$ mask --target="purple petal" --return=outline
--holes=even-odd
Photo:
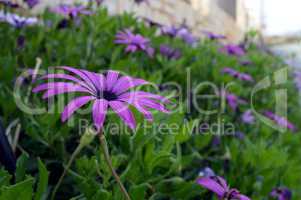
[[[155,101],[150,100],[152,99],[141,98],[141,100],[139,97],[138,102],[141,106],[150,108],[166,113],[170,113],[170,111],[165,108],[164,105],[161,104]]]
[[[68,104],[64,109],[64,110],[61,115],[61,120],[64,122],[69,119],[74,112],[81,107],[86,104],[90,101],[95,99],[95,97],[91,96],[83,96],[74,99],[68,103]]]
[[[113,110],[125,123],[127,125],[132,129],[135,129],[136,127],[136,122],[133,114],[128,107],[128,105],[122,102],[118,101],[110,101],[109,104],[110,106]]]
[[[110,70],[107,72],[106,79],[106,89],[110,91],[111,90],[112,90],[118,78],[119,74],[119,72]]]
[[[150,83],[142,79],[135,79],[128,76],[124,76],[117,81],[115,86],[113,86],[113,90],[111,90],[117,94],[123,94],[121,93],[125,92],[131,88],[136,87],[142,85],[148,84]]]
[[[197,183],[202,186],[215,193],[220,199],[224,194],[226,192],[227,192],[220,184],[211,178],[202,177],[197,180]]]
[[[32,90],[35,93],[45,90],[56,88],[60,88],[73,87],[76,85],[72,83],[60,82],[48,82],[50,83],[46,83],[39,85]]]
[[[106,100],[102,99],[96,99],[93,105],[93,117],[94,125],[96,126],[97,130],[101,129],[105,120],[106,115],[107,111],[108,103]]]
[[[238,196],[237,194],[237,198],[239,198],[239,200],[251,200],[251,199],[244,195],[239,194]]]
[[[80,86],[72,86],[74,87],[56,88],[50,89],[45,92],[42,97],[44,99],[49,98],[53,96],[66,93],[75,92],[79,92],[83,93],[82,92],[86,93],[91,94],[91,92],[85,88],[84,88]]]

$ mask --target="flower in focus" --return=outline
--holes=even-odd
[[[278,199],[276,200],[291,200],[292,198],[292,193],[288,188],[284,187],[279,187],[281,188],[277,188],[273,189],[271,193],[270,194],[271,197],[276,198]]]
[[[160,52],[161,54],[169,59],[179,59],[181,57],[181,53],[179,49],[174,49],[171,47],[167,45],[160,45]]]
[[[201,177],[197,179],[197,183],[203,187],[213,192],[217,195],[220,200],[249,200],[251,199],[246,196],[241,194],[240,193],[237,189],[232,189],[228,186],[226,182],[222,177],[216,176],[213,176],[209,177]]]
[[[242,56],[246,54],[244,53],[246,53],[244,49],[237,45],[232,44],[228,44],[228,45],[223,46],[225,47],[220,48],[220,52],[226,53],[230,55],[238,56]]]
[[[188,44],[193,45],[197,40],[188,29],[185,25],[182,25],[182,26],[178,28],[173,26],[169,27],[165,26],[161,27],[161,33],[167,35],[171,37],[176,37],[180,38]]]
[[[227,92],[223,90],[220,95],[224,98],[225,98],[228,104],[233,111],[235,111],[237,108],[239,104],[244,104],[248,103],[244,100],[240,98],[234,94]]]
[[[233,77],[237,78],[243,81],[253,82],[254,81],[251,75],[245,73],[241,73],[231,68],[227,67],[226,67],[222,69],[222,73],[228,74]]]
[[[32,8],[36,6],[39,2],[39,0],[24,0],[30,9],[31,8]]]
[[[127,30],[118,32],[116,36],[115,43],[118,44],[122,44],[127,46],[128,47],[124,50],[127,52],[132,52],[132,53],[140,50],[143,51],[144,51],[151,57],[152,57],[154,53],[154,50],[151,46],[150,48],[150,43],[149,39],[146,38],[139,34],[133,34],[128,28]]]
[[[244,123],[249,124],[253,124],[255,120],[255,118],[253,114],[252,115],[252,110],[248,110],[243,113],[241,118]]]
[[[71,19],[75,18],[81,14],[84,15],[91,15],[92,13],[92,11],[88,10],[85,6],[79,5],[80,6],[66,5],[61,5],[55,8],[51,9],[52,12],[63,15],[63,16],[73,18]]]
[[[60,79],[69,81],[67,82],[52,82],[41,84],[33,89],[33,93],[44,92],[43,99],[46,99],[60,94],[77,92],[83,95],[82,96],[72,99],[64,109],[61,115],[62,122],[64,122],[70,118],[76,110],[90,102],[93,102],[92,113],[93,121],[95,126],[98,130],[102,128],[109,106],[124,122],[124,123],[132,129],[136,129],[136,124],[134,116],[132,112],[128,107],[130,105],[136,108],[140,112],[142,113],[147,120],[152,121],[153,117],[149,109],[154,109],[166,113],[170,112],[165,108],[165,104],[168,100],[162,96],[142,91],[128,91],[128,90],[137,86],[148,84],[145,80],[129,77],[131,76],[120,76],[118,72],[114,71],[108,71],[106,75],[77,69],[70,67],[65,66],[57,68],[69,71],[72,75],[66,74],[48,74],[40,78],[43,79]]]
[[[216,34],[212,32],[208,31],[203,31],[204,35],[206,35],[207,38],[211,40],[215,40],[224,39],[227,37],[225,36],[220,34]]]
[[[290,129],[292,131],[296,131],[296,129],[295,125],[290,122],[285,118],[281,116],[279,116],[270,111],[266,111],[265,110],[264,115],[273,121],[281,127]]]
[[[26,26],[30,26],[34,25],[38,23],[38,19],[33,17],[28,17],[30,18],[20,16],[16,14],[8,13],[3,16],[3,20],[2,21],[6,22],[13,26],[17,28],[22,28]]]

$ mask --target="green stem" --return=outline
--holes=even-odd
[[[119,186],[122,193],[123,193],[126,200],[131,200],[131,199],[125,188],[120,179],[120,178],[114,169],[112,165],[112,163],[109,152],[106,140],[104,135],[100,133],[98,134],[102,149],[104,154],[105,160],[107,164],[110,169],[111,172]]]
[[[54,200],[57,192],[64,178],[67,173],[67,172],[70,168],[77,155],[78,155],[84,146],[81,144],[80,143],[72,154],[70,159],[67,164],[65,168],[64,166],[64,170],[57,183],[53,191],[51,196],[51,200]]]

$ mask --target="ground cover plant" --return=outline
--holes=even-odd
[[[228,44],[221,35],[205,32],[202,39],[193,36],[185,26],[165,27],[126,13],[119,16],[109,16],[105,8],[92,9],[80,6],[49,10],[37,18],[22,18],[11,14],[15,8],[0,13],[0,110],[1,122],[7,131],[17,159],[17,165],[12,161],[0,170],[0,199],[49,199],[65,168],[66,174],[56,192],[55,199],[125,199],[112,174],[100,142],[95,138],[87,142],[68,167],[68,162],[86,130],[94,123],[96,129],[102,129],[107,141],[113,168],[119,176],[131,199],[138,200],[145,199],[156,200],[175,199],[179,200],[212,199],[296,200],[301,198],[301,169],[299,93],[298,89],[299,77],[281,59],[261,50],[252,40],[254,35],[250,32],[242,44]],[[56,85],[50,82],[68,82],[50,74],[74,75],[70,69],[85,70],[93,76],[98,73],[106,77],[112,72],[118,71],[125,82],[116,83],[117,79],[112,76],[106,88],[111,87],[127,89],[126,82],[130,77],[136,79],[131,84],[138,101],[130,101],[126,95],[121,97],[106,91],[100,99],[98,91],[91,92],[91,78],[85,81],[87,87],[79,90],[97,98],[94,106],[85,98],[81,109],[63,112],[65,107],[72,99],[81,97],[79,93],[65,94],[73,91],[78,92],[78,87],[70,87],[70,82]],[[118,103],[107,105],[102,99],[109,101],[125,99],[131,105],[125,114],[108,113],[105,119],[101,114],[105,107],[117,111]],[[152,101],[145,100],[145,92]],[[35,88],[44,83],[46,88]]]

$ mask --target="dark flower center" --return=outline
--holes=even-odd
[[[100,99],[104,99],[108,101],[112,101],[117,99],[118,97],[116,94],[110,91],[98,91],[97,94],[97,98]]]

